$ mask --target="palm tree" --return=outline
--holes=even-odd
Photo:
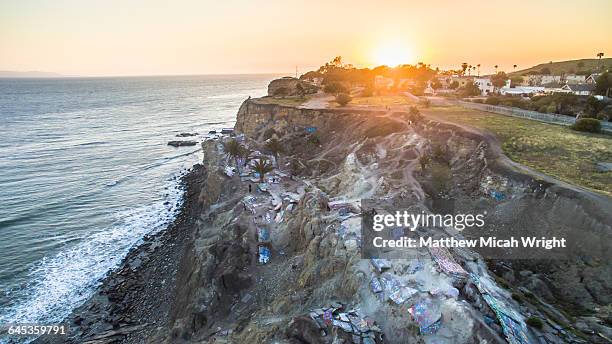
[[[233,158],[235,162],[238,172],[239,174],[240,172],[239,162],[238,159],[241,158],[244,154],[246,148],[239,143],[236,139],[231,139],[231,140],[224,143],[223,145],[223,149],[225,153],[229,158]]]
[[[468,68],[468,75],[470,75],[471,74],[472,66],[473,65],[469,65]]]
[[[496,75],[497,73],[498,65],[496,65],[494,66],[495,70]]]
[[[267,158],[261,158],[257,159],[253,166],[253,170],[259,174],[260,179],[260,183],[263,183],[264,181],[265,174],[272,171],[273,167],[271,163],[269,162]]]
[[[464,75],[466,70],[468,66],[468,63],[465,63],[465,62],[461,64],[462,70],[462,75]]]
[[[514,72],[515,71],[517,67],[517,64],[514,64],[513,67]]]
[[[602,70],[601,60],[604,55],[604,53],[603,52],[599,52],[597,55],[597,56],[599,59],[600,70],[601,68]]]
[[[480,73],[480,71],[479,70],[481,65],[479,64],[477,64],[478,71],[477,72],[478,77]]]
[[[283,153],[284,153],[284,147],[281,142],[277,139],[276,138],[272,138],[265,145],[267,150],[271,152],[275,159],[277,167],[279,167],[280,166],[279,161],[279,155]]]

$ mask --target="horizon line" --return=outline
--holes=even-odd
[[[0,75],[0,79],[56,79],[79,78],[106,78],[129,77],[166,77],[189,76],[221,76],[254,75],[278,75],[285,74],[288,76],[294,76],[296,72],[263,72],[229,73],[225,72],[219,73],[172,73],[150,74],[121,74],[99,75],[68,75],[60,73],[35,70],[22,71],[8,70],[0,70],[0,73],[9,73],[22,74],[32,73],[49,74],[51,75],[27,76],[4,76]],[[559,60],[550,60],[546,62],[541,62],[517,71],[508,72],[513,73],[550,63],[558,63],[585,60],[597,60],[599,58],[587,57],[583,57],[579,58],[567,58]],[[371,66],[365,67],[361,66],[360,68],[367,68],[372,69],[380,66]],[[612,57],[603,57],[598,60],[606,60],[612,59]],[[309,67],[305,66],[306,70],[310,71]],[[300,74],[304,74],[303,70]],[[395,68],[390,66],[388,67]]]
[[[274,75],[289,74],[281,72],[266,72],[244,73],[200,73],[160,74],[132,74],[100,75],[66,75],[52,72],[26,71],[21,72],[17,71],[4,71],[0,71],[1,72],[17,73],[32,73],[53,74],[57,74],[47,76],[43,75],[35,76],[0,76],[0,79],[59,79],[82,78],[106,78],[129,77],[167,77],[190,76],[227,76],[250,75]]]

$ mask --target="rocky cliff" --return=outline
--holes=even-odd
[[[188,199],[184,223],[161,240],[144,248],[154,253],[151,260],[143,251],[132,253],[116,278],[110,278],[100,295],[110,300],[84,306],[85,311],[71,320],[87,324],[77,339],[106,338],[124,342],[283,343],[569,343],[603,342],[612,337],[610,307],[610,249],[612,211],[610,199],[557,182],[505,159],[494,137],[415,114],[388,111],[314,110],[246,101],[240,106],[235,127],[237,139],[257,156],[266,155],[276,164],[263,185],[251,177],[251,165],[239,163],[237,174],[227,170],[235,161],[227,157],[222,146],[230,137],[203,142],[204,160],[188,177]],[[509,235],[566,236],[579,242],[558,259],[519,256],[511,250],[476,251],[466,249],[418,250],[413,259],[374,260],[362,259],[361,213],[367,210],[361,199],[383,199],[400,208],[429,213],[486,213],[485,235],[503,237]],[[284,148],[277,160],[266,151],[265,140],[278,137]],[[483,233],[442,229],[439,234],[461,237],[479,236]],[[116,329],[99,334],[112,319]],[[143,261],[140,267],[131,269],[134,259]],[[130,327],[124,322],[141,324]]]
[[[200,198],[203,207],[193,248],[182,263],[172,330],[165,340],[180,338],[193,341],[214,339],[229,342],[293,342],[298,343],[357,342],[493,342],[506,340],[517,342],[569,342],[604,341],[603,336],[609,336],[610,272],[608,244],[600,238],[610,238],[610,199],[555,182],[512,163],[502,156],[493,137],[415,115],[372,111],[313,110],[245,101],[238,112],[235,130],[250,148],[265,151],[263,142],[272,137],[280,138],[286,147],[280,163],[282,173],[293,177],[279,177],[281,182],[269,190],[250,195],[244,180],[222,176],[224,162],[218,141],[205,143],[205,168],[209,173]],[[437,259],[395,260],[382,273],[360,257],[358,227],[359,199],[381,197],[427,212],[487,213],[487,234],[503,237],[506,233],[566,236],[582,240],[562,259],[519,259],[511,253],[451,251],[451,257],[470,278],[457,279],[442,270]],[[271,262],[257,263],[257,232],[260,226],[270,229]],[[432,333],[410,314],[422,306],[439,320]],[[393,292],[409,287],[411,300],[393,300]],[[542,326],[526,326],[527,318],[541,319]],[[382,295],[372,288],[373,279],[382,283]],[[329,325],[320,322],[327,309],[332,319]],[[369,325],[360,331],[353,327],[362,322]],[[515,323],[503,317],[514,313]],[[405,286],[395,290],[389,283]],[[516,333],[507,332],[514,326]]]

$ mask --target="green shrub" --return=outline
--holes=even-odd
[[[419,159],[419,162],[421,166],[421,170],[424,171],[429,163],[430,163],[431,159],[427,154],[423,154],[425,155],[421,155]]]
[[[610,117],[610,115],[602,111],[597,114],[596,118],[601,121],[609,121]]]
[[[526,323],[530,326],[538,329],[542,329],[543,325],[544,325],[543,321],[539,318],[534,316],[530,316],[526,321]]]
[[[527,107],[524,101],[521,99],[517,97],[510,97],[512,98],[507,98],[502,101],[502,105],[510,106],[512,107],[523,108],[523,109],[527,108]]]
[[[308,142],[314,145],[318,145],[317,146],[321,144],[321,140],[320,139],[317,135],[313,133],[314,134],[309,135],[307,141],[308,139]]]
[[[337,94],[347,92],[346,88],[343,84],[335,82],[325,84],[324,89],[323,89],[325,93],[330,94]]]
[[[555,113],[557,108],[555,104],[553,104],[555,103],[551,104],[546,107],[546,111],[544,112],[549,113]]]
[[[445,193],[449,188],[452,176],[449,166],[447,164],[436,162],[437,163],[432,163],[430,168],[431,172],[431,179],[433,190],[436,194]]]
[[[271,128],[270,128],[266,130],[263,135],[263,139],[266,140],[270,139],[276,133],[275,129]]]
[[[335,101],[341,106],[345,106],[352,100],[351,96],[345,93],[340,93],[335,97]]]
[[[441,144],[437,144],[433,146],[432,152],[432,156],[436,159],[440,161],[445,161],[447,156],[447,151],[446,146],[440,145]]]
[[[411,106],[409,109],[409,113],[405,117],[406,119],[413,122],[417,122],[421,120],[423,117],[420,112],[418,108],[415,106]]]
[[[491,105],[499,105],[500,101],[499,98],[495,97],[488,97],[485,102],[486,104]]]
[[[603,102],[592,96],[589,96],[586,101],[586,105],[585,110],[588,114],[595,115],[605,108],[606,104]]]
[[[597,133],[601,131],[601,121],[597,119],[591,118],[583,118],[576,120],[576,121],[571,127],[573,130],[580,131]]]
[[[477,85],[473,82],[472,81],[468,81],[465,85],[465,86],[461,88],[461,94],[465,97],[477,96],[481,94],[481,92]]]
[[[369,97],[373,96],[374,92],[373,88],[371,87],[367,87],[363,89],[360,95],[363,97]]]

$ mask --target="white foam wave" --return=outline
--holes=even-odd
[[[75,308],[91,297],[100,283],[107,273],[118,266],[131,248],[139,244],[145,235],[156,233],[166,228],[176,217],[183,202],[183,189],[179,182],[180,178],[168,180],[166,196],[152,204],[130,209],[117,213],[113,226],[82,239],[79,244],[61,251],[54,256],[45,258],[35,264],[29,274],[26,296],[19,302],[0,313],[0,324],[21,324],[42,323],[47,324],[61,322]],[[0,337],[0,343],[14,343],[6,339]]]

